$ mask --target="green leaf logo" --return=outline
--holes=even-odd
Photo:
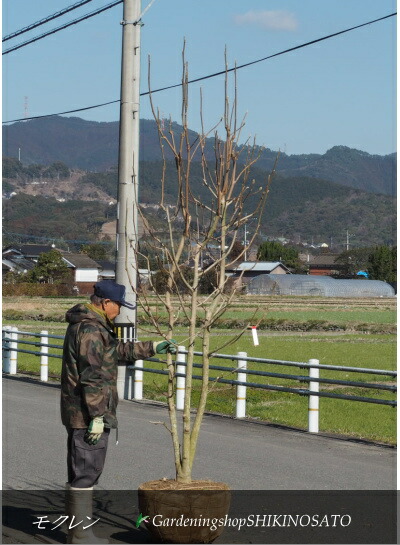
[[[143,516],[142,513],[140,513],[136,521],[135,527],[138,529],[141,523],[142,522],[147,522],[149,516]]]

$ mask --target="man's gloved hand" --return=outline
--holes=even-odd
[[[84,437],[85,442],[91,445],[96,445],[100,439],[101,436],[104,430],[103,416],[98,416],[93,418],[89,425],[88,429]]]
[[[153,342],[153,348],[155,353],[158,354],[165,354],[169,353],[172,354],[176,354],[177,350],[177,342],[173,339],[169,340],[171,341],[166,340],[157,342]]]

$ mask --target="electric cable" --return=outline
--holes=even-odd
[[[124,1],[120,0],[115,2],[79,18],[52,30],[44,33],[4,51],[1,55],[4,55],[40,40],[48,36],[71,26],[98,14],[115,6]],[[75,5],[49,17],[30,26],[4,38],[3,42],[16,36],[48,22],[74,9],[93,0],[82,0],[79,5]],[[151,0],[150,2],[138,17],[136,24],[140,21],[142,16],[150,9],[155,0]]]
[[[329,35],[298,45],[268,56],[237,66],[194,79],[188,81],[188,84],[206,80],[262,62],[273,58],[320,42],[360,28],[389,18],[397,15],[397,11],[393,13],[379,18]],[[78,112],[105,106],[111,104],[120,102],[120,99],[104,103],[67,111],[56,113],[4,121],[1,124],[5,124],[42,118]],[[179,83],[153,90],[140,93],[140,96],[144,96],[160,92],[174,88],[181,87],[183,83]]]
[[[156,0],[150,0],[149,4],[146,7],[141,13],[138,18],[138,22],[139,22],[144,14],[150,9],[152,5],[155,1]]]
[[[32,30],[55,19],[94,0],[82,0],[72,5],[67,7],[62,10],[55,13],[27,26],[8,35],[2,38],[2,42],[12,39],[22,34]]]
[[[328,35],[282,51],[262,58],[257,60],[253,61],[237,66],[194,79],[188,81],[189,84],[194,83],[215,77],[253,65],[270,59],[311,45],[337,36],[354,30],[386,19],[397,15],[397,12],[391,14],[353,27]],[[182,86],[182,83],[179,83],[150,91],[141,94],[141,96],[158,92]]]
[[[118,103],[120,102],[120,99],[115,100],[104,103],[81,108],[52,114],[46,114],[37,116],[22,118],[14,120],[1,122],[2,124],[6,124],[15,122],[32,120],[34,119],[38,119],[60,115],[64,115],[66,114],[79,112],[106,106],[107,105]]]
[[[32,43],[40,40],[47,36],[51,35],[71,26],[83,21],[101,13],[123,2],[123,0],[117,0],[103,7],[87,14],[53,29],[8,49],[2,52],[2,55],[5,55],[11,52],[19,49],[28,45]]]

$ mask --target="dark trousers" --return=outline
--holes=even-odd
[[[110,430],[106,427],[99,441],[96,445],[89,445],[83,440],[87,429],[68,429],[67,451],[68,483],[75,488],[90,488],[97,484],[104,467]]]

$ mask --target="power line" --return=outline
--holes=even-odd
[[[144,14],[150,9],[152,5],[155,1],[156,0],[150,0],[149,4],[146,7],[141,13],[138,18],[138,22],[139,22]]]
[[[3,51],[2,55],[5,55],[11,52],[19,49],[28,45],[32,43],[40,40],[47,36],[58,32],[73,25],[83,21],[101,13],[123,2],[123,0],[117,0],[99,9],[89,13],[59,27],[57,27],[47,32],[37,36],[31,39],[21,43],[4,51]]]
[[[123,2],[123,0],[117,0],[117,1],[68,23],[33,38],[6,50],[1,55],[5,55],[42,39],[48,36],[85,20],[111,8]],[[14,37],[30,30],[36,27],[46,23],[66,13],[93,0],[82,0],[81,2],[67,8],[66,9],[40,21],[6,37],[2,40],[3,42]],[[142,16],[148,11],[155,0],[151,0],[148,6],[140,14],[137,22],[139,22]]]
[[[332,34],[307,42],[257,60],[228,69],[190,80],[189,79],[189,84],[209,79],[237,70],[262,62],[287,53],[300,49],[354,30],[389,18],[398,14],[395,12],[386,16],[358,25]],[[120,99],[108,102],[68,111],[25,118],[16,119],[2,122],[2,124],[5,124],[35,119],[55,116],[70,113],[74,113],[105,106],[111,104],[120,102]],[[167,90],[174,88],[181,87],[182,83],[172,85],[141,93],[140,96],[144,96]]]
[[[7,121],[2,122],[2,124],[6,124],[15,122],[32,120],[34,119],[38,119],[55,116],[78,112],[93,109],[120,102],[120,98],[116,100],[111,101],[104,103],[81,108],[52,114],[46,114],[38,116],[26,117],[18,119]]]
[[[225,70],[220,71],[209,75],[190,80],[188,83],[193,83],[201,81],[225,74],[225,73],[235,71],[270,59],[320,42],[354,30],[386,19],[397,15],[397,11],[389,15],[364,23],[338,32],[313,40],[268,56]],[[175,84],[144,93],[142,93],[143,95],[162,91],[182,86],[181,82],[180,84]]]
[[[57,12],[47,17],[29,25],[6,36],[2,40],[2,42],[12,39],[22,34],[32,30],[65,14],[86,4],[93,0],[82,0]]]

